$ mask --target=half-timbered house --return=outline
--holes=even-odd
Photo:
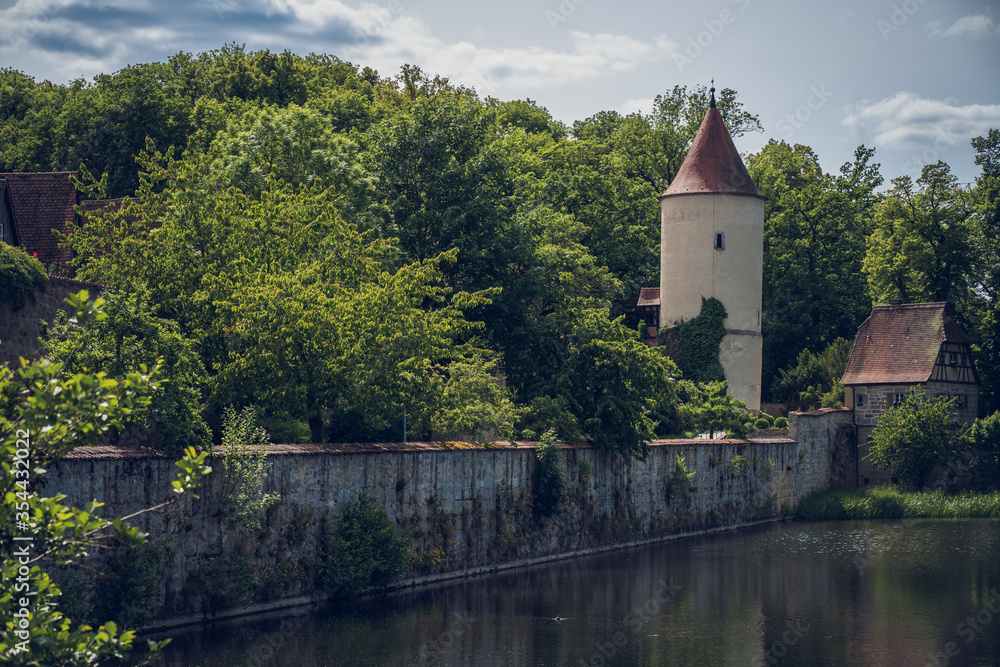
[[[911,388],[919,386],[930,397],[956,398],[955,417],[963,423],[971,423],[977,416],[977,395],[979,380],[971,355],[971,342],[948,313],[946,302],[906,304],[896,301],[886,305],[875,306],[869,318],[860,326],[842,383],[845,388],[845,406],[853,408],[861,457],[867,453],[867,441],[883,412],[904,400]],[[890,481],[888,472],[875,470],[867,460],[861,459],[859,465],[859,482],[883,483]]]

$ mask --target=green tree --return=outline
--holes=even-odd
[[[6,621],[0,628],[0,654],[9,665],[94,665],[128,657],[133,648],[134,631],[121,631],[112,621],[96,628],[75,623],[58,610],[60,591],[47,573],[53,568],[67,565],[86,557],[87,551],[112,533],[129,544],[143,544],[145,536],[117,519],[111,522],[93,514],[100,503],[93,502],[80,509],[64,505],[62,495],[44,499],[34,491],[47,466],[77,446],[95,444],[107,430],[121,427],[122,419],[148,408],[150,391],[157,387],[159,367],[115,380],[100,373],[66,373],[60,365],[45,360],[23,363],[17,373],[0,366],[0,396],[11,397],[0,416],[0,490],[4,495],[0,510],[0,550],[2,573],[0,588],[0,613]],[[192,490],[211,469],[204,465],[205,454],[197,455],[191,448],[177,464],[182,471],[173,483],[174,497]],[[101,318],[99,307],[77,294],[75,317],[81,321]],[[167,643],[150,641],[147,646],[155,653]]]
[[[971,218],[970,242],[973,257],[972,288],[965,293],[958,305],[958,318],[964,330],[974,342],[974,357],[981,380],[979,407],[982,415],[1000,409],[1000,130],[992,129],[984,136],[975,138],[972,143],[977,153],[976,162],[982,169],[972,193],[974,212]]]
[[[869,238],[863,268],[868,277],[869,289],[874,303],[885,303],[892,299],[901,299],[905,302],[927,302],[954,301],[969,290],[973,258],[970,242],[970,200],[957,186],[957,180],[946,163],[939,162],[924,167],[915,183],[907,176],[893,179],[893,187],[876,209],[875,226]]]
[[[842,400],[843,387],[837,387],[847,367],[853,343],[843,338],[838,338],[817,355],[808,350],[800,352],[795,365],[781,370],[772,387],[771,395],[775,401],[790,401],[802,398],[801,393],[814,387],[817,394],[827,394],[832,392],[830,399],[839,391]]]
[[[919,488],[929,474],[959,459],[964,444],[963,427],[954,417],[955,398],[949,399],[942,397],[926,398],[922,389],[914,388],[900,405],[891,408],[882,414],[869,440],[869,450],[866,456],[878,470],[894,469],[900,481],[910,487]]]
[[[162,361],[161,384],[151,393],[149,410],[133,418],[144,425],[167,456],[177,456],[188,447],[203,449],[209,447],[211,434],[203,418],[201,393],[205,379],[204,368],[190,341],[181,336],[175,322],[154,317],[148,294],[142,292],[108,294],[107,299],[99,298],[94,301],[106,317],[85,326],[64,316],[56,319],[43,335],[43,353],[69,372],[104,372],[111,377],[123,377],[144,367],[150,368]]]
[[[587,314],[574,330],[568,346],[568,357],[558,373],[555,390],[565,398],[588,440],[601,449],[617,451],[624,456],[645,458],[659,422],[665,414],[672,411],[675,401],[674,381],[680,374],[676,366],[658,350],[647,346],[639,340],[638,334],[625,326],[622,318],[610,321],[605,313],[595,311]]]
[[[685,380],[681,382],[678,411],[682,422],[698,431],[708,431],[710,439],[714,437],[716,431],[724,431],[730,438],[745,438],[753,428],[754,418],[745,404],[727,391],[725,382],[717,381],[702,383],[696,383]]]
[[[260,109],[252,108],[239,117],[232,119],[213,141],[208,153],[212,163],[212,169],[228,175],[232,184],[251,197],[259,198],[263,190],[279,181],[296,187],[321,182],[338,192],[337,210],[349,221],[358,222],[367,214],[372,194],[372,185],[360,166],[359,149],[356,143],[333,132],[328,122],[318,111],[291,105],[285,108],[267,107]]]
[[[434,432],[449,436],[471,436],[474,441],[505,440],[515,445],[516,423],[524,410],[515,406],[509,392],[495,375],[498,371],[498,363],[494,360],[474,357],[468,361],[452,361],[447,368],[447,378],[441,390],[440,408],[432,415],[432,427]]]
[[[854,162],[843,165],[839,177],[823,173],[817,155],[807,146],[771,141],[757,154],[748,158],[748,169],[755,182],[766,196],[765,213],[762,326],[764,335],[762,385],[766,392],[778,386],[780,369],[794,365],[797,356],[804,350],[821,350],[839,337],[851,338],[871,307],[862,266],[876,188],[882,183],[878,164],[870,164],[875,150],[858,147]],[[784,397],[771,396],[772,400],[784,400]]]
[[[969,435],[974,449],[986,455],[988,463],[992,466],[995,484],[1000,485],[1000,409],[986,417],[977,419],[971,426]]]

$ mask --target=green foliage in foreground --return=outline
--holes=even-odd
[[[120,428],[125,418],[149,409],[151,396],[160,381],[160,366],[131,373],[119,380],[96,374],[66,372],[62,365],[43,360],[30,363],[23,361],[17,373],[0,365],[0,396],[9,397],[0,414],[0,614],[0,657],[9,665],[94,665],[127,658],[133,647],[134,631],[122,631],[111,620],[96,628],[67,619],[59,608],[61,591],[48,575],[52,569],[76,563],[113,534],[128,545],[144,544],[145,536],[119,519],[109,521],[94,514],[101,503],[94,501],[81,508],[66,506],[62,494],[44,499],[35,490],[48,465],[79,445],[95,444],[110,428]],[[189,448],[176,464],[182,471],[173,483],[174,498],[192,491],[211,470],[204,462],[206,456]],[[78,321],[97,320],[102,314],[97,305],[78,294],[75,316]],[[148,648],[155,653],[167,643],[149,641]],[[127,518],[170,504],[171,500],[131,515]]]
[[[879,519],[918,518],[952,518],[1000,517],[1000,491],[985,493],[966,491],[955,494],[946,494],[940,491],[905,492],[893,487],[865,487],[836,489],[811,494],[799,504],[797,517],[814,520]]]

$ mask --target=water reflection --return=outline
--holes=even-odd
[[[935,521],[909,520],[900,522],[790,523],[663,543],[458,582],[365,605],[352,611],[214,629],[176,638],[161,664],[218,666],[271,665],[293,666],[374,665],[712,665],[1000,665],[1000,520]]]

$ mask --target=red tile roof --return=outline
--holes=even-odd
[[[875,306],[869,318],[860,326],[842,383],[846,385],[926,382],[931,377],[942,343],[947,342],[969,345],[970,341],[948,314],[946,302],[933,303],[901,304]]]
[[[666,191],[661,195],[661,199],[668,196],[709,193],[727,194],[765,198],[752,181],[717,108],[710,107],[676,176]]]
[[[661,304],[659,287],[642,287],[636,307],[660,306]]]
[[[35,254],[43,264],[68,263],[71,258],[70,250],[58,248],[58,239],[51,230],[56,229],[65,233],[74,220],[75,214],[74,208],[78,201],[78,193],[68,177],[77,172],[44,172],[40,173],[0,173],[0,179],[5,179],[8,183],[16,217],[21,246],[30,254]]]

